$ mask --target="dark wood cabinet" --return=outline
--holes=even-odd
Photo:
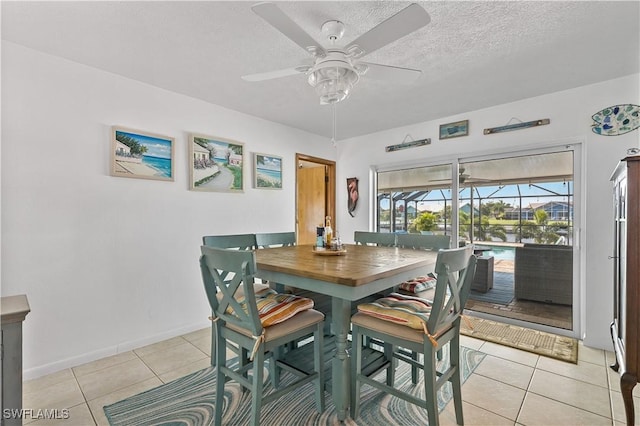
[[[640,156],[632,156],[624,159],[619,163],[611,178],[614,185],[615,227],[615,238],[613,258],[614,262],[614,319],[611,325],[611,333],[617,362],[611,367],[620,374],[620,387],[624,402],[628,426],[634,424],[634,409],[632,393],[640,373],[640,269],[638,265],[640,260]]]

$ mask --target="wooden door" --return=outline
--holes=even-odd
[[[314,244],[316,240],[316,227],[324,222],[325,216],[331,216],[334,232],[338,229],[335,214],[336,176],[336,163],[333,161],[297,153],[296,158],[296,222],[297,244]]]
[[[298,244],[314,244],[316,240],[316,227],[324,223],[325,213],[326,173],[324,164],[315,166],[299,168],[297,175],[297,222],[297,230]]]

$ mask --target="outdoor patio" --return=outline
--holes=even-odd
[[[485,313],[499,316],[514,319],[570,330],[572,329],[572,306],[514,299],[514,260],[496,259],[494,265],[494,287],[485,293],[472,291],[466,306],[466,310]],[[510,298],[508,294],[510,289]]]

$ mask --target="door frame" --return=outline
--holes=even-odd
[[[582,339],[584,327],[586,323],[586,297],[584,279],[586,272],[586,255],[582,242],[583,237],[584,215],[586,208],[584,168],[586,161],[584,145],[584,139],[579,137],[573,137],[561,140],[541,142],[536,145],[523,145],[512,150],[498,149],[472,153],[468,156],[454,155],[432,158],[427,161],[409,162],[402,164],[397,163],[375,167],[371,169],[375,184],[370,195],[372,201],[371,205],[376,206],[373,223],[377,225],[377,173],[387,171],[398,170],[409,167],[424,167],[428,166],[450,164],[452,176],[452,206],[459,206],[458,194],[459,188],[458,176],[460,164],[467,162],[499,159],[514,156],[543,154],[564,151],[573,151],[573,177],[574,187],[573,200],[574,204],[573,215],[573,291],[572,314],[572,330],[560,328],[504,317],[496,316],[492,314],[476,313],[478,317],[498,320],[504,323],[512,324],[560,335]],[[452,222],[451,235],[459,235],[458,215],[453,212],[452,219],[456,222]]]
[[[573,151],[573,229],[572,244],[573,252],[572,275],[573,279],[572,286],[572,330],[527,321],[508,318],[491,314],[475,313],[480,317],[485,317],[491,319],[498,319],[502,322],[534,329],[554,334],[576,338],[581,338],[586,320],[584,310],[586,299],[584,288],[585,260],[585,252],[582,248],[582,235],[583,219],[586,208],[584,193],[584,180],[583,169],[585,162],[583,144],[583,140],[579,138],[572,138],[559,142],[540,143],[539,146],[525,146],[511,151],[491,152],[485,155],[481,153],[467,157],[458,157],[451,163],[459,167],[461,163],[506,158],[513,156],[547,154],[556,152]],[[458,183],[454,182],[455,192],[459,190]]]
[[[296,179],[295,188],[295,223],[296,237],[298,234],[299,212],[298,199],[298,169],[299,171],[301,161],[314,163],[325,166],[325,179],[326,183],[325,192],[325,216],[330,216],[332,220],[332,225],[333,229],[337,229],[337,219],[335,214],[336,210],[336,161],[325,159],[304,154],[296,153],[295,160]]]

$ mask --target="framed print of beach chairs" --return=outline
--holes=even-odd
[[[257,153],[254,153],[254,187],[262,189],[282,189],[282,158],[277,156]]]
[[[112,126],[111,164],[110,168],[112,176],[170,181],[174,181],[175,140],[171,137],[114,126]]]
[[[468,136],[469,127],[469,120],[464,120],[456,122],[439,125],[439,140],[453,138],[463,136]]]
[[[242,192],[244,188],[244,144],[236,141],[211,136],[192,134],[189,141],[190,181],[190,189],[200,191]]]

